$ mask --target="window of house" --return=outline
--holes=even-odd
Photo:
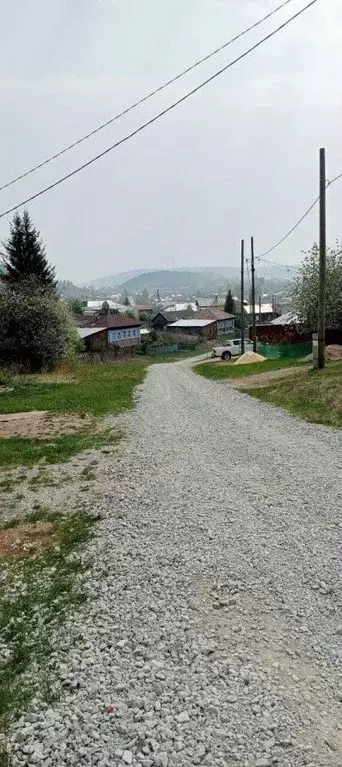
[[[131,330],[128,330],[128,336],[130,339],[131,335]]]
[[[124,331],[126,330],[122,331],[123,338],[126,338],[126,331]]]
[[[121,338],[121,331],[117,331],[117,339],[120,340]]]

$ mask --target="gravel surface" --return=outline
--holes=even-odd
[[[341,541],[342,537],[341,432],[301,422],[232,389],[193,375],[189,362],[152,366],[140,393],[137,409],[131,416],[131,435],[117,456],[103,464],[104,495],[94,508],[106,513],[90,546],[95,562],[88,580],[89,603],[56,635],[53,661],[61,681],[61,698],[53,707],[43,706],[39,700],[11,731],[15,765],[126,767],[192,767],[196,765],[259,767],[340,767],[342,762],[342,680]]]

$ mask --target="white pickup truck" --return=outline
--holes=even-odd
[[[233,357],[241,355],[241,339],[229,339],[224,345],[220,346],[215,346],[212,350],[211,357],[221,357],[222,360],[229,360]],[[253,343],[249,339],[245,339],[244,346],[244,352],[253,351]]]

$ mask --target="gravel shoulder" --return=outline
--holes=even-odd
[[[190,370],[194,361],[152,366],[139,392],[137,409],[126,418],[130,435],[117,454],[100,458],[102,492],[92,509],[104,515],[89,547],[94,563],[86,584],[89,600],[84,609],[72,617],[55,638],[55,652],[50,662],[60,681],[60,700],[50,707],[36,698],[31,711],[15,724],[11,737],[14,765],[125,767],[191,767],[202,764],[214,767],[340,767],[342,760],[342,601],[341,597],[342,533],[342,432],[302,422],[218,383],[200,378]]]

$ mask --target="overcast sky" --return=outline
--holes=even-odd
[[[139,267],[234,265],[238,264],[240,239],[254,234],[257,254],[269,247],[295,222],[318,193],[318,146],[326,146],[329,178],[342,171],[342,86],[342,5],[340,0],[319,0],[315,6],[255,52],[152,127],[61,186],[32,203],[28,208],[48,247],[48,254],[60,277],[82,281]],[[49,0],[0,0],[1,20],[0,72],[1,146],[0,181],[5,182],[105,120],[274,8],[281,0]],[[282,12],[183,80],[67,155],[0,194],[0,211],[10,207],[90,158],[147,119],[236,56],[305,4],[308,0],[294,0]],[[301,253],[317,236],[317,211],[313,212],[292,237],[269,257],[280,263],[298,263]],[[341,236],[342,181],[328,191],[328,240]],[[0,220],[0,238],[7,236],[10,218]]]

